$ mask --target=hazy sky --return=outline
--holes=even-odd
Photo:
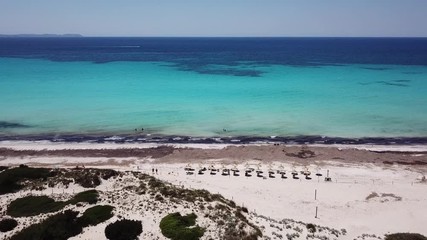
[[[420,36],[427,37],[427,0],[0,0],[0,34],[36,33],[78,33],[88,36],[398,36]]]

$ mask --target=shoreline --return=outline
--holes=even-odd
[[[167,135],[146,133],[123,134],[113,134],[109,133],[91,134],[40,134],[12,135],[0,134],[0,142],[11,141],[40,141],[70,143],[115,143],[119,144],[130,143],[146,143],[169,144],[229,144],[233,145],[244,144],[298,144],[343,145],[386,145],[390,146],[403,145],[427,145],[427,136],[415,136],[411,137],[407,136],[377,137],[340,137],[313,135],[281,136],[236,136],[228,135],[206,136]]]
[[[376,144],[321,144],[317,143],[311,144],[300,144],[294,143],[290,144],[270,142],[244,143],[174,143],[144,142],[140,143],[136,142],[126,142],[122,143],[112,142],[103,142],[99,143],[95,142],[67,142],[43,140],[36,140],[32,141],[26,140],[0,140],[0,148],[6,148],[16,150],[61,150],[66,149],[70,150],[95,149],[138,149],[155,148],[161,146],[165,146],[175,148],[213,149],[222,149],[231,146],[274,146],[297,147],[311,147],[328,148],[364,150],[368,151],[381,153],[385,152],[400,153],[427,153],[427,144],[398,144],[394,145]]]

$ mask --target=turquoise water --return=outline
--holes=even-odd
[[[203,74],[193,71],[184,71],[167,62],[118,61],[99,64],[87,61],[53,61],[38,59],[0,58],[0,121],[23,124],[29,127],[6,128],[0,129],[2,135],[57,133],[100,133],[127,134],[143,127],[145,133],[192,136],[284,136],[317,135],[337,137],[364,137],[427,136],[427,67],[412,65],[347,64],[322,66],[292,66],[243,62],[230,67],[218,64],[208,66],[212,70],[256,70],[262,72],[261,77],[253,77],[222,74]]]

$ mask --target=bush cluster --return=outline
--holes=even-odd
[[[4,219],[3,218],[0,222],[0,232],[7,232],[13,230],[18,224],[16,220],[8,218]]]
[[[13,236],[12,236],[11,240],[26,240],[30,239],[47,240],[64,240],[77,235],[81,233],[84,227],[92,225],[96,225],[107,220],[113,216],[112,211],[114,207],[106,205],[107,206],[96,206],[88,209],[84,212],[82,217],[77,218],[78,212],[70,210],[67,210],[62,213],[59,213],[48,218],[40,223],[32,225]]]
[[[7,214],[14,217],[34,216],[43,213],[55,212],[60,210],[69,204],[75,204],[81,202],[86,202],[90,204],[93,204],[97,202],[99,195],[96,190],[90,190],[82,192],[75,195],[71,200],[63,202],[64,201],[57,201],[47,196],[28,196],[21,198],[15,200],[10,203],[7,209]]]
[[[386,235],[385,240],[427,240],[427,237],[424,236],[420,234],[414,233],[396,233],[394,234]]]
[[[46,179],[52,175],[49,169],[39,168],[29,168],[23,164],[22,166],[15,168],[11,168],[0,172],[0,195],[19,191],[22,187],[19,182],[26,179]]]
[[[317,232],[316,231],[316,226],[314,224],[310,223],[306,225],[307,230],[311,233]]]
[[[32,225],[11,237],[11,240],[25,240],[32,239],[47,240],[54,239],[58,240],[67,239],[74,236],[79,235],[82,231],[82,226],[77,223],[77,218],[78,212],[68,210],[63,213],[60,213],[50,217],[44,221],[40,223]]]
[[[86,226],[92,225],[96,225],[109,219],[113,216],[112,210],[113,212],[114,207],[107,205],[99,205],[88,209],[85,211],[79,221]]]
[[[47,196],[27,196],[25,197],[16,199],[10,203],[7,209],[7,214],[14,217],[18,217],[33,216],[38,215],[42,213],[46,213],[58,211],[65,206],[65,202],[60,202],[62,201],[57,202],[53,199]]]
[[[205,229],[198,226],[190,227],[195,225],[195,219],[198,217],[194,213],[183,216],[178,212],[167,215],[163,218],[160,223],[160,227],[161,231],[164,236],[173,240],[197,240],[204,235]]]
[[[194,202],[197,200],[204,200],[208,202],[217,201],[224,203],[231,206],[232,204],[230,200],[225,199],[222,195],[218,194],[211,194],[209,191],[201,189],[193,190],[180,188],[167,184],[162,181],[150,176],[147,176],[148,180],[148,185],[153,193],[159,193],[168,198],[173,199],[175,198],[189,202]]]
[[[137,238],[142,232],[142,225],[141,221],[123,219],[110,224],[105,228],[105,236],[110,240],[132,240],[137,239]]]
[[[100,194],[96,191],[98,190],[86,190],[88,191],[84,191],[77,194],[69,201],[67,202],[70,204],[74,204],[82,202],[87,202],[85,203],[93,204],[97,203],[99,195]]]

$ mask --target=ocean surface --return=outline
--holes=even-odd
[[[26,139],[68,141],[167,141],[231,142],[269,140],[307,142],[344,142],[427,143],[427,38],[94,38],[0,38],[0,140]]]

